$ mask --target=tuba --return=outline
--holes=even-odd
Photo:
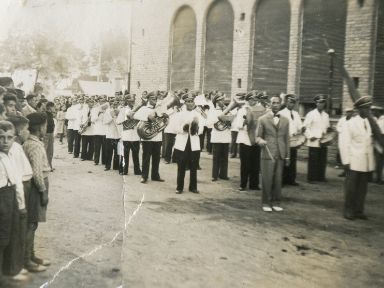
[[[127,115],[128,119],[126,120],[122,123],[124,132],[126,130],[128,130],[133,129],[139,122],[140,121],[133,118],[134,113],[138,111],[139,109],[147,104],[147,99],[141,98],[141,100],[140,104],[135,107],[130,111],[130,115]]]
[[[180,106],[180,99],[174,95],[170,95],[164,99],[164,103],[169,103],[167,104],[162,104],[154,110],[162,114],[162,116],[156,116],[154,120],[150,121],[141,121],[138,125],[137,131],[140,138],[144,140],[149,140],[155,137],[159,133],[165,129],[169,122],[169,116],[164,112],[167,110],[175,106]]]
[[[231,122],[235,116],[231,115],[225,115],[227,114],[234,109],[241,106],[245,103],[245,95],[236,95],[232,100],[230,103],[223,112],[221,118],[223,118],[215,123],[214,124],[214,128],[219,131],[223,131],[230,128],[231,126]]]

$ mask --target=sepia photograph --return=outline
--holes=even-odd
[[[0,0],[0,288],[330,288],[384,288],[384,0]]]

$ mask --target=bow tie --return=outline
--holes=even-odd
[[[275,117],[279,118],[280,116],[280,114],[275,114],[273,115],[274,119]]]

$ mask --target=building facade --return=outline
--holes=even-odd
[[[330,112],[333,116],[341,115],[343,107],[351,106],[351,101],[339,71],[333,68],[331,59],[327,54],[327,45],[334,49],[345,66],[362,94],[373,95],[375,103],[384,105],[384,1],[379,0],[173,0],[139,0],[133,4],[131,59],[131,91],[140,94],[143,90],[191,88],[201,91],[216,90],[224,91],[229,98],[236,93],[253,89],[266,90],[269,94],[294,93],[299,96],[302,113],[311,107],[313,96],[319,92],[331,95]]]

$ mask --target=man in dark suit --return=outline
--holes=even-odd
[[[280,206],[282,182],[282,175],[284,162],[289,166],[289,156],[290,152],[289,139],[289,120],[285,117],[280,115],[281,99],[279,96],[272,96],[271,101],[271,111],[260,117],[258,123],[256,134],[256,143],[262,147],[261,162],[262,186],[262,207],[264,212],[279,211],[284,210]]]

